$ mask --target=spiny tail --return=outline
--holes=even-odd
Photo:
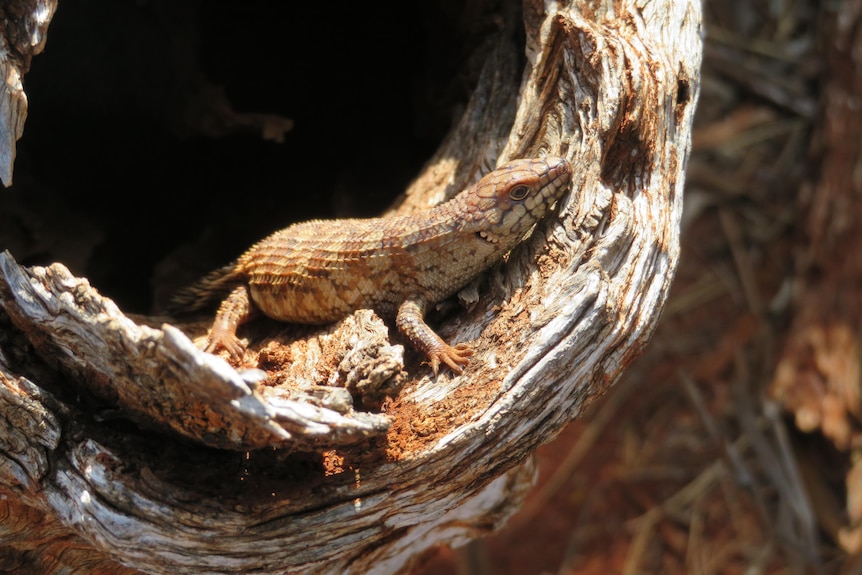
[[[165,311],[173,315],[177,315],[201,310],[223,299],[231,292],[233,288],[242,283],[242,276],[237,270],[237,263],[235,262],[211,272],[193,284],[178,291],[174,294]]]

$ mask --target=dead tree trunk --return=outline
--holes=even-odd
[[[488,276],[469,309],[455,312],[439,329],[448,340],[471,341],[476,356],[464,375],[433,377],[426,367],[403,361],[403,347],[390,345],[385,324],[367,310],[299,338],[290,326],[251,347],[264,370],[235,371],[223,359],[199,351],[170,318],[128,319],[112,302],[58,264],[45,268],[21,268],[8,252],[0,255],[0,446],[0,508],[4,515],[0,539],[12,560],[45,573],[403,573],[419,553],[440,543],[459,544],[500,527],[517,508],[536,475],[529,456],[612,384],[650,339],[677,264],[683,182],[699,85],[701,18],[699,2],[526,2],[518,15],[503,14],[504,23],[463,118],[394,211],[402,213],[437,203],[507,159],[553,154],[571,159],[576,181],[552,217]],[[524,21],[526,46],[513,46],[511,30]],[[515,63],[526,53],[525,70]]]

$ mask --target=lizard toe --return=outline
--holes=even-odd
[[[459,374],[463,373],[463,366],[468,365],[470,361],[469,357],[473,355],[473,350],[465,343],[461,343],[454,346],[448,346],[435,352],[431,358],[432,369],[437,376],[439,366],[441,362],[451,369],[454,373]]]
[[[204,351],[208,353],[215,353],[221,349],[226,350],[232,360],[239,361],[244,357],[245,348],[240,340],[235,336],[219,337],[215,337],[210,336]]]

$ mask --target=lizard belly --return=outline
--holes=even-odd
[[[397,307],[408,295],[417,290],[411,274],[398,273],[399,268],[392,265],[394,260],[391,253],[378,257],[344,258],[321,258],[327,265],[316,265],[320,261],[304,262],[291,268],[281,270],[275,281],[271,274],[251,273],[249,280],[250,296],[256,307],[266,316],[282,321],[306,324],[326,324],[335,322],[359,309],[372,309],[384,317],[394,317]]]
[[[450,238],[438,238],[433,242],[422,242],[349,255],[306,251],[311,256],[282,265],[276,272],[265,259],[251,266],[248,283],[251,300],[263,314],[276,320],[305,324],[326,324],[335,322],[359,309],[372,309],[385,318],[394,318],[399,306],[407,299],[420,299],[431,305],[454,293],[490,264],[494,249],[483,241],[469,237],[460,239],[458,253],[440,259],[440,253],[450,251]]]
[[[274,286],[262,284],[250,284],[250,296],[256,307],[266,316],[281,321],[304,324],[324,324],[331,323],[350,313],[350,309],[344,307],[340,301],[329,301],[325,307],[321,306],[319,302],[320,294],[299,288],[295,286]]]

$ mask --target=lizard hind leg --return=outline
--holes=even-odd
[[[245,351],[245,347],[236,335],[236,331],[239,325],[251,319],[255,315],[249,296],[246,285],[240,285],[233,289],[229,295],[220,305],[208,337],[204,352],[213,353],[221,349],[225,349],[233,360],[237,361],[241,360]]]
[[[469,362],[473,352],[466,343],[461,343],[454,346],[449,345],[424,322],[424,315],[427,303],[423,298],[412,298],[403,302],[399,308],[396,318],[396,326],[402,334],[407,337],[413,346],[425,353],[428,358],[435,376],[438,374],[441,362],[447,366],[456,374],[462,374],[464,368]]]

